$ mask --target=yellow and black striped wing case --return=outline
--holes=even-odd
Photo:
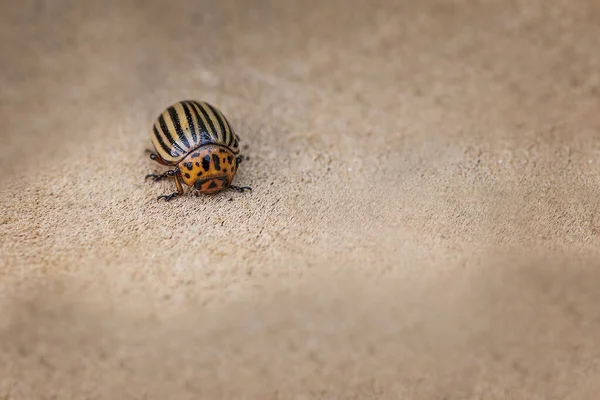
[[[239,138],[224,115],[217,108],[206,102],[190,100],[184,100],[171,105],[162,112],[153,124],[152,131],[152,143],[159,156],[166,162],[175,164],[184,158],[190,152],[203,145],[210,144],[217,144],[227,147],[235,154],[239,154]]]

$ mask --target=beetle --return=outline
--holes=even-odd
[[[171,194],[158,196],[157,200],[163,199],[168,202],[175,197],[183,195],[184,191],[182,183],[195,189],[196,193],[213,194],[229,188],[241,192],[252,189],[247,186],[235,186],[231,184],[243,158],[239,153],[239,137],[221,111],[205,101],[182,100],[170,105],[157,117],[152,126],[151,141],[155,151],[148,150],[151,159],[162,165],[176,167],[161,174],[148,174],[145,179],[152,178],[155,182],[165,178],[174,178],[177,191]]]

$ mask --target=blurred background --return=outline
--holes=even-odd
[[[0,4],[0,264],[0,399],[529,399],[596,399],[600,388],[599,196],[600,122],[600,3],[594,0],[441,0],[409,1],[307,0],[41,1],[25,0]],[[184,99],[206,100],[221,109],[238,132],[245,160],[233,183],[252,186],[254,192],[182,197],[168,203],[156,202],[156,196],[173,192],[173,183],[144,181],[144,175],[165,170],[147,157],[152,122],[169,104]]]

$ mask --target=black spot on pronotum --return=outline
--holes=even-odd
[[[193,167],[193,166],[192,162],[186,162],[185,165],[186,168],[191,171]]]
[[[219,171],[221,169],[220,166],[220,159],[218,155],[214,154],[212,154],[212,159],[216,170]]]
[[[202,172],[198,172],[197,175],[199,178],[202,174]]]
[[[192,156],[192,158],[196,158],[200,157],[200,153],[194,153]]]
[[[205,171],[208,171],[210,167],[210,157],[211,156],[207,155],[203,158],[202,165],[202,166]]]
[[[226,153],[226,150],[222,149],[219,149],[219,152],[222,153]]]
[[[195,165],[198,167],[200,167],[200,163],[199,162],[195,162]]]
[[[212,181],[208,187],[209,189],[213,189],[217,187],[217,185],[215,181]]]
[[[191,176],[187,173],[185,173],[185,176],[188,180],[190,177]]]
[[[224,167],[223,172],[225,172],[226,174],[227,170],[226,167],[225,169]]]
[[[232,156],[231,155],[227,157],[228,163],[231,164],[232,164]]]

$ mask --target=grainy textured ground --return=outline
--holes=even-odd
[[[28,399],[596,399],[600,389],[600,215],[600,3],[593,0],[520,0],[459,1],[335,0],[105,1],[22,1],[0,5],[0,164],[0,399]],[[213,102],[229,117],[242,138],[246,160],[235,183],[254,187],[254,193],[181,198],[165,205],[154,199],[173,190],[172,183],[143,182],[146,173],[163,170],[147,158],[151,122],[165,106],[184,97]]]

